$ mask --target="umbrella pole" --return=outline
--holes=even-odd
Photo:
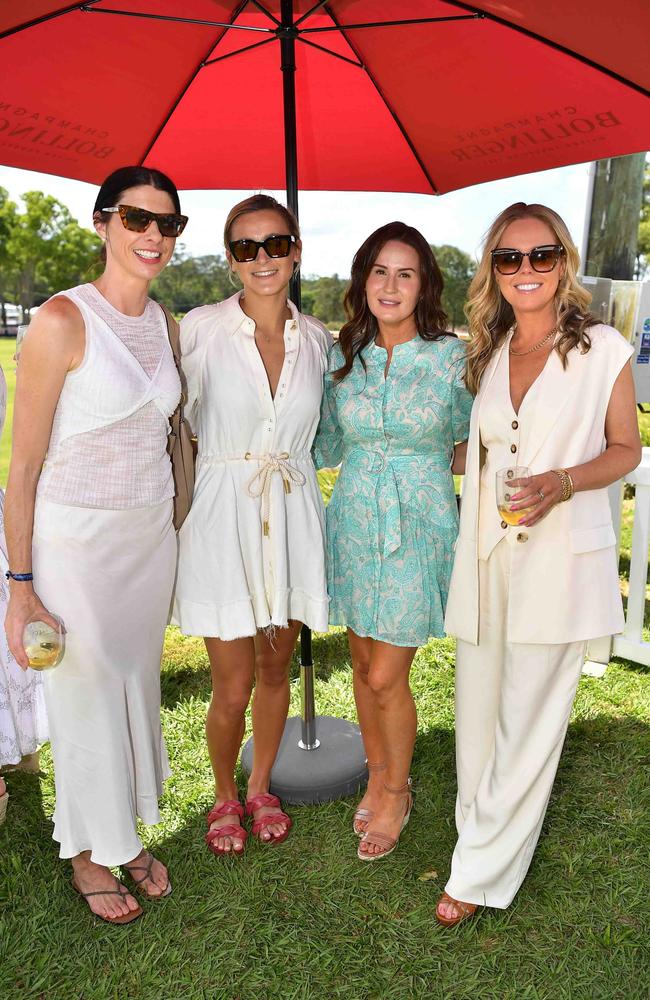
[[[301,717],[288,718],[271,776],[270,790],[288,803],[313,803],[331,800],[357,792],[367,777],[364,748],[358,726],[344,720],[329,716],[316,717],[315,704],[311,630],[303,624],[300,637]],[[276,32],[280,42],[284,117],[286,186],[287,204],[298,219],[298,186],[295,75],[295,40],[299,36],[294,21],[293,0],[281,0],[281,23]],[[253,761],[253,742],[251,737],[244,746],[241,757],[242,767],[250,775]],[[301,307],[300,279],[297,273],[290,282],[290,297],[297,307]],[[317,738],[317,724],[321,739]]]
[[[286,193],[288,207],[299,219],[295,77],[296,68],[295,55],[295,40],[297,32],[294,26],[293,0],[281,0],[281,28],[277,30],[280,38],[284,125]],[[315,730],[315,707],[311,631],[306,625],[302,627],[300,637],[301,724],[301,738],[299,742],[301,749],[312,750],[319,746]],[[290,282],[290,297],[297,309],[301,310],[301,292],[300,275],[296,272]]]

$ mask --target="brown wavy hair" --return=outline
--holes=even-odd
[[[338,341],[344,357],[344,364],[332,374],[334,381],[339,382],[347,376],[352,368],[355,357],[359,355],[362,365],[366,367],[362,352],[367,345],[374,341],[378,333],[378,323],[368,306],[365,291],[367,279],[383,247],[390,241],[396,241],[414,248],[419,256],[421,285],[420,296],[414,315],[418,334],[424,340],[432,341],[446,335],[447,316],[441,305],[443,278],[430,246],[418,230],[397,221],[385,225],[371,234],[357,251],[352,262],[350,283],[344,296],[344,307],[348,319],[341,329]]]
[[[562,271],[555,298],[557,329],[560,335],[555,347],[565,369],[568,362],[568,353],[576,347],[584,353],[591,348],[588,328],[600,322],[589,310],[592,295],[578,283],[579,253],[562,218],[548,206],[519,202],[511,205],[499,214],[486,234],[482,255],[477,271],[470,285],[465,311],[469,323],[470,345],[468,350],[466,382],[469,390],[474,394],[478,392],[483,374],[494,352],[515,322],[514,310],[500,292],[495,276],[491,252],[498,247],[505,230],[512,222],[527,218],[535,218],[548,225],[553,232],[557,243],[563,247],[564,252],[558,265]]]

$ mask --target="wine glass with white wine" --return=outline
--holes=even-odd
[[[23,632],[23,645],[31,668],[38,671],[51,669],[59,664],[65,652],[65,633],[62,620],[55,616],[59,627],[55,629],[43,621],[28,622]]]
[[[496,496],[498,511],[503,521],[512,526],[518,525],[534,508],[530,507],[518,509],[513,509],[513,496],[524,490],[532,474],[531,470],[527,467],[519,466],[512,466],[505,469],[501,469],[496,472]]]

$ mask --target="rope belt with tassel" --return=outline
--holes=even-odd
[[[256,461],[260,463],[257,470],[250,479],[247,484],[248,495],[252,498],[262,497],[262,519],[264,536],[269,536],[270,532],[269,520],[270,514],[270,491],[273,474],[279,473],[282,479],[285,494],[290,494],[292,484],[302,486],[306,483],[306,477],[289,463],[289,453],[285,452],[260,454],[247,452],[244,457],[246,461]]]

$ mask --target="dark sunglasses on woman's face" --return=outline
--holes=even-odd
[[[516,249],[502,248],[492,250],[492,261],[494,266],[499,273],[505,275],[512,275],[518,272],[522,265],[524,257],[528,257],[532,269],[540,273],[553,271],[565,249],[560,245],[544,245],[532,248],[527,254]]]
[[[234,241],[230,241],[228,245],[234,259],[239,263],[255,261],[260,248],[264,248],[266,255],[270,258],[283,258],[288,256],[292,246],[296,241],[295,236],[286,234],[270,236],[261,242],[250,239],[242,239]]]
[[[181,235],[188,221],[188,217],[177,213],[154,213],[144,209],[127,205],[121,204],[116,206],[108,207],[101,209],[102,212],[111,213],[119,213],[123,225],[127,230],[139,233],[144,233],[154,220],[162,236],[175,238]]]

